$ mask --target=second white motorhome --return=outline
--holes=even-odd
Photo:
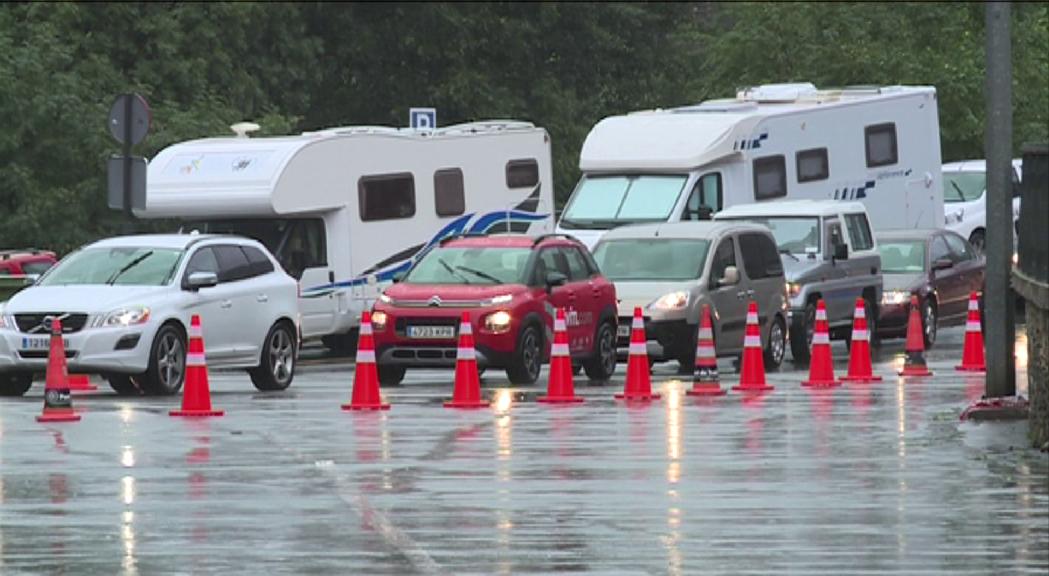
[[[558,231],[574,235],[592,247],[605,230],[627,223],[706,219],[723,208],[738,204],[787,199],[829,199],[864,202],[875,228],[941,227],[944,215],[936,88],[897,86],[817,90],[811,83],[766,85],[740,91],[735,99],[714,100],[674,109],[638,112],[605,118],[593,127],[582,146],[579,165],[583,174],[560,218]]]
[[[322,338],[330,347],[342,346],[346,335],[357,327],[361,311],[369,307],[397,273],[410,267],[411,258],[442,238],[456,234],[510,231],[536,234],[552,231],[553,182],[548,132],[527,122],[489,121],[450,126],[429,131],[380,127],[345,127],[286,137],[243,138],[212,138],[178,143],[163,150],[149,163],[146,208],[135,212],[138,217],[183,219],[185,229],[249,236],[265,244],[300,285],[301,328],[304,338]]]

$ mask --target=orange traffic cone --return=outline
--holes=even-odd
[[[388,410],[391,405],[382,402],[378,377],[370,311],[365,310],[362,314],[359,330],[358,346],[352,393],[350,403],[341,405],[342,410]]]
[[[452,400],[445,402],[443,406],[454,408],[479,408],[488,407],[490,403],[480,399],[480,384],[472,333],[472,327],[468,312],[463,312],[461,317],[453,396]]]
[[[720,386],[717,366],[716,351],[713,339],[712,325],[709,304],[704,304],[702,308],[701,320],[698,332],[693,387],[685,393],[692,396],[718,396],[727,393]]]
[[[984,344],[981,327],[978,296],[977,292],[972,292],[969,301],[962,363],[955,368],[959,371],[982,372],[986,371],[984,351]]]
[[[58,319],[52,319],[50,345],[46,374],[45,393],[42,414],[36,417],[37,422],[62,422],[79,421],[81,416],[75,413],[72,406],[68,382],[67,365],[61,323]]]
[[[854,322],[852,332],[848,373],[841,380],[847,382],[867,383],[881,381],[883,377],[873,374],[870,347],[869,343],[870,339],[866,317],[866,311],[863,298],[857,298],[854,310]]]
[[[68,377],[68,386],[71,391],[94,391],[98,389],[95,385],[91,384],[89,377],[87,375],[79,374],[70,374]]]
[[[554,340],[551,347],[548,390],[547,395],[538,398],[537,402],[554,403],[576,403],[583,402],[583,398],[575,396],[574,392],[573,371],[569,348],[564,309],[558,307],[554,323]]]
[[[751,392],[772,391],[774,387],[766,383],[757,304],[752,299],[748,307],[740,383],[732,387],[733,391]]]
[[[911,300],[906,345],[905,344],[906,358],[903,369],[898,374],[902,376],[930,376],[934,374],[928,369],[924,356],[924,339],[921,319],[919,312],[919,303],[917,295],[912,295]]]
[[[186,356],[184,389],[181,410],[170,411],[169,416],[205,417],[210,416],[223,416],[225,411],[212,409],[201,322],[199,315],[194,314],[191,319],[188,348]]]
[[[646,401],[659,399],[662,395],[652,392],[651,386],[644,321],[641,308],[635,307],[634,312],[629,349],[627,376],[623,393],[614,395],[617,399]]]
[[[817,304],[814,332],[812,341],[809,378],[802,382],[802,386],[819,388],[840,386],[841,382],[835,379],[826,310],[824,301],[820,299]]]

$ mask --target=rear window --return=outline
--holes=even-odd
[[[753,280],[779,276],[783,274],[782,263],[775,243],[765,234],[747,233],[739,235],[740,251],[744,259],[744,268],[748,277]]]
[[[865,134],[866,163],[868,167],[875,167],[896,164],[898,160],[897,138],[895,123],[885,123],[865,127]]]
[[[437,215],[443,217],[463,214],[465,210],[464,185],[463,174],[459,168],[437,170],[434,175],[435,207]]]
[[[886,274],[911,274],[924,272],[925,242],[918,240],[904,240],[900,241],[881,242],[878,247],[882,265],[882,272]]]
[[[506,169],[506,180],[508,188],[521,188],[534,187],[539,181],[539,173],[537,161],[531,158],[526,160],[513,160],[508,163]]]
[[[602,242],[595,248],[594,257],[601,271],[607,278],[618,281],[680,281],[700,278],[711,242],[701,239],[620,239]]]
[[[756,200],[764,200],[787,196],[786,171],[785,157],[780,155],[755,158],[753,162],[754,195]]]

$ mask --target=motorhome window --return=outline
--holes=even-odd
[[[908,274],[921,273],[924,269],[925,243],[921,241],[908,241],[881,242],[878,247],[882,265],[882,272],[888,274]]]
[[[796,162],[797,180],[799,183],[824,180],[829,178],[829,166],[827,148],[816,148],[797,152],[796,157]]]
[[[943,172],[943,189],[944,201],[949,203],[956,202],[967,202],[979,199],[983,195],[986,188],[986,172]]]
[[[764,200],[787,196],[787,186],[785,156],[779,155],[757,158],[753,160],[754,195],[756,200]]]
[[[414,178],[411,173],[403,173],[360,177],[358,184],[360,217],[362,221],[377,221],[410,218],[414,216],[416,209]]]
[[[506,168],[506,181],[508,188],[524,188],[533,187],[537,185],[539,181],[539,173],[537,161],[531,158],[526,160],[512,160],[507,163]]]
[[[463,173],[459,168],[437,170],[434,175],[435,205],[437,216],[454,216],[463,214],[465,210],[464,188]]]
[[[599,243],[594,252],[594,257],[606,277],[615,281],[680,281],[696,279],[701,275],[710,244],[709,240],[699,239],[617,239]]]
[[[874,244],[868,221],[864,214],[846,214],[844,218],[852,246],[852,250],[856,251],[871,250]]]
[[[409,284],[466,284],[489,285],[507,283],[523,283],[525,266],[532,252],[529,248],[445,246],[432,249],[413,266],[403,282]]]
[[[753,280],[779,276],[783,273],[782,263],[774,243],[765,234],[749,233],[739,235],[740,250],[744,257],[744,268],[748,277]]]
[[[865,127],[865,134],[866,158],[867,167],[875,167],[896,164],[898,160],[898,155],[896,129],[894,123],[885,123]]]
[[[703,175],[696,183],[687,201],[682,216],[682,220],[709,220],[711,215],[722,208],[722,179],[719,171]]]
[[[669,217],[688,178],[683,175],[637,175],[619,176],[586,176],[577,187],[561,217],[561,225],[565,228],[594,228],[601,229],[622,224],[645,221],[664,221]]]
[[[284,269],[291,276],[297,279],[301,279],[303,272],[307,269],[323,267],[327,266],[326,255],[326,238],[324,224],[321,219],[293,220],[287,234],[277,249],[276,256]]]

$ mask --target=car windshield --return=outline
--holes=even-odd
[[[924,272],[925,245],[924,241],[908,240],[906,241],[879,241],[878,248],[881,258],[883,274],[911,274]]]
[[[702,239],[622,239],[601,242],[595,249],[594,257],[602,273],[608,278],[615,281],[680,281],[698,278],[702,273],[710,242]]]
[[[158,286],[168,284],[173,277],[183,252],[182,250],[144,247],[111,247],[109,248],[89,248],[72,254],[53,267],[41,279],[38,285],[47,286],[76,285],[127,285]]]
[[[982,172],[943,172],[944,202],[967,202],[980,198],[986,187],[986,174]]]
[[[605,229],[628,223],[667,220],[683,189],[688,176],[680,175],[637,175],[619,176],[584,176],[571,198],[561,217],[560,225],[565,228],[584,228]]]
[[[532,250],[527,248],[513,247],[476,246],[464,247],[438,247],[431,250],[418,262],[412,268],[402,282],[409,284],[501,284],[524,283],[524,270]]]
[[[775,238],[779,251],[795,254],[804,254],[811,251],[819,252],[820,242],[820,232],[819,219],[815,217],[748,217],[744,220],[763,225],[769,228]]]

